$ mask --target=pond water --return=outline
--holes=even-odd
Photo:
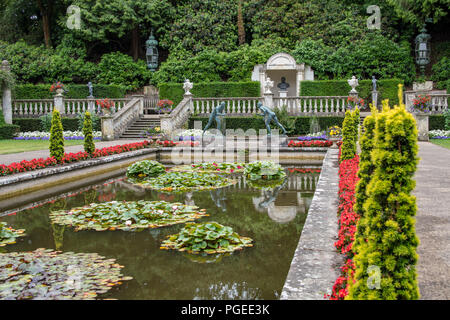
[[[309,208],[319,174],[305,174],[289,172],[282,189],[274,191],[265,191],[249,188],[241,176],[238,184],[231,187],[210,191],[179,194],[167,194],[142,189],[128,183],[124,177],[119,177],[66,194],[44,200],[26,209],[11,213],[0,213],[0,222],[6,222],[15,229],[26,229],[26,236],[18,239],[16,244],[0,248],[0,252],[28,251],[43,248],[74,252],[97,253],[108,258],[115,258],[123,267],[122,274],[134,277],[104,294],[98,298],[131,299],[224,299],[279,299]],[[251,237],[255,246],[229,255],[196,256],[172,250],[160,250],[160,244],[169,235],[179,232],[183,224],[138,232],[112,231],[99,232],[93,231],[74,232],[73,228],[52,225],[48,215],[51,210],[69,209],[96,202],[148,200],[164,200],[172,202],[180,202],[206,209],[209,216],[201,218],[197,222],[214,221],[231,227],[242,236]]]

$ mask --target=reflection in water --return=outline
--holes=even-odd
[[[225,190],[223,189],[216,189],[210,191],[211,198],[214,202],[217,207],[217,208],[221,209],[222,212],[226,212],[226,205],[225,201],[226,199],[225,194]]]
[[[305,191],[299,189],[301,182],[298,177],[289,177],[288,184],[266,193],[247,187],[245,183],[241,184],[242,188],[231,187],[217,190],[213,193],[207,191],[182,194],[164,194],[149,190],[134,190],[132,186],[122,179],[110,181],[111,183],[92,186],[91,190],[84,188],[81,193],[74,192],[58,200],[54,198],[48,203],[31,204],[29,208],[12,215],[0,217],[0,221],[6,222],[14,228],[26,228],[26,237],[20,238],[16,244],[3,248],[6,252],[21,251],[32,251],[38,248],[58,249],[64,251],[97,253],[108,258],[115,258],[119,264],[124,265],[123,274],[135,278],[103,294],[100,298],[132,299],[278,299],[285,281],[295,249],[296,249],[313,193],[309,188]],[[100,195],[100,200],[112,197],[117,201],[160,200],[193,204],[208,211],[209,217],[203,217],[200,221],[214,221],[231,227],[239,234],[250,237],[254,240],[254,247],[216,258],[188,257],[179,252],[160,250],[160,244],[169,235],[179,232],[183,225],[147,230],[139,232],[109,231],[102,232],[90,231],[74,232],[73,228],[63,228],[51,224],[48,214],[50,210],[69,209],[98,201]],[[287,208],[295,209],[294,216]],[[265,215],[257,210],[265,210]],[[259,199],[255,206],[254,199]]]

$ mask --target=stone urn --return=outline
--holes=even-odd
[[[62,95],[64,91],[62,88],[57,88],[56,90],[57,96],[62,96]]]
[[[329,137],[331,138],[327,139],[333,143],[331,147],[329,148],[334,149],[338,149],[337,143],[343,139],[340,137]]]
[[[104,116],[111,116],[111,109],[109,108],[104,108],[102,109]]]

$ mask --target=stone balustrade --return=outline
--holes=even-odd
[[[275,107],[279,108],[286,106],[289,114],[293,116],[310,115],[314,114],[317,115],[344,115],[347,108],[347,96],[300,96],[296,97],[277,97],[273,98]]]
[[[231,115],[254,114],[258,113],[257,104],[259,102],[264,102],[264,98],[260,97],[231,97],[227,98],[193,98],[193,113],[201,115],[205,115],[209,114],[222,102],[226,103],[225,111],[224,112]]]
[[[70,116],[75,116],[79,113],[83,113],[89,111],[98,115],[100,111],[96,104],[96,99],[67,99],[61,96],[54,99],[19,99],[13,100],[12,106],[13,110],[13,116],[18,118],[23,117],[39,117],[52,112],[57,103],[55,101],[58,99],[62,100],[62,104],[65,108],[61,115]],[[115,105],[113,112],[117,112],[123,108],[130,100],[130,98],[118,98],[114,99],[110,99]]]
[[[166,133],[170,134],[176,130],[182,128],[184,124],[188,121],[190,116],[193,112],[194,108],[193,106],[192,95],[188,94],[189,95],[184,95],[184,98],[175,109],[173,109],[171,113],[162,115],[160,116],[161,126],[161,130]]]
[[[450,94],[440,94],[435,93],[431,94],[425,94],[427,93],[422,94],[415,92],[409,91],[405,91],[405,104],[408,111],[412,107],[414,103],[414,99],[417,99],[419,95],[424,96],[430,96],[430,109],[429,107],[430,114],[439,114],[445,112],[448,108],[449,101],[450,97]]]
[[[101,120],[102,122],[102,140],[107,141],[118,139],[121,135],[127,128],[130,125],[139,118],[141,114],[143,114],[143,96],[134,96],[127,104],[114,114],[102,116]]]

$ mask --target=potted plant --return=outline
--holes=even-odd
[[[59,82],[54,83],[50,88],[50,92],[55,92],[56,90],[57,95],[62,95],[63,92],[66,92],[64,84],[58,81]]]
[[[173,108],[173,104],[174,104],[171,100],[165,99],[161,100],[160,100],[157,105],[157,109],[159,113],[163,112],[164,113],[169,113],[171,112]]]
[[[357,106],[359,109],[363,109],[365,105],[365,103],[364,99],[360,99],[356,97],[352,96],[349,96],[347,99],[347,109],[350,110],[354,110]]]
[[[426,113],[430,112],[430,108],[431,104],[430,105],[431,97],[428,95],[424,96],[420,95],[418,95],[417,99],[413,99],[413,104],[410,108],[410,112],[413,113]]]
[[[342,140],[342,129],[338,126],[333,126],[328,128],[327,133],[328,140],[333,142],[333,144],[331,148],[337,148],[337,142],[341,140]]]
[[[109,115],[111,114],[111,110],[115,105],[114,101],[111,100],[107,98],[103,99],[96,100],[96,102],[97,106],[101,108],[104,115]]]

